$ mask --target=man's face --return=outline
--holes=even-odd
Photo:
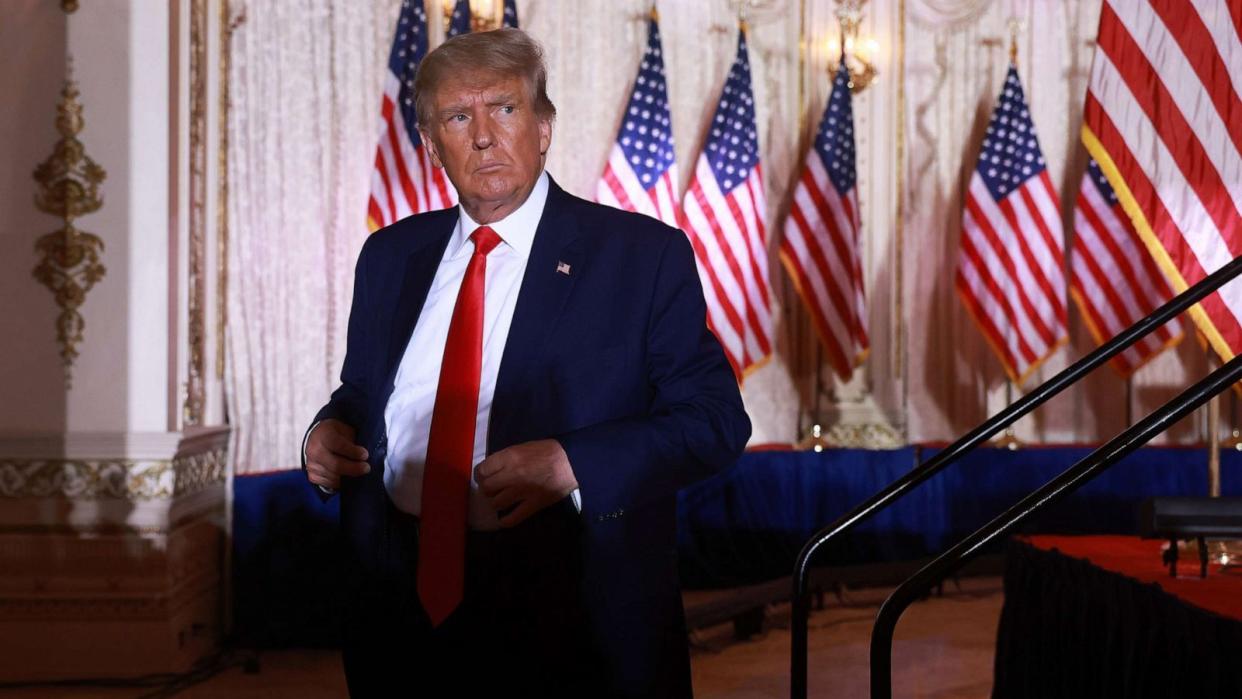
[[[543,159],[551,140],[551,121],[537,116],[527,85],[521,77],[468,72],[459,79],[440,86],[432,97],[434,108],[430,125],[419,126],[433,163],[444,168],[463,205],[477,222],[488,223],[504,217],[520,206],[533,187],[543,167]]]

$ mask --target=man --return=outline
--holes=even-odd
[[[562,191],[543,171],[554,119],[540,47],[519,29],[455,37],[424,58],[415,83],[418,127],[434,164],[443,168],[459,194],[460,207],[409,217],[369,237],[358,259],[342,385],[318,414],[304,441],[307,479],[326,493],[339,492],[349,568],[344,663],[353,696],[460,696],[689,697],[688,651],[676,574],[675,492],[735,461],[751,433],[733,373],[705,320],[705,304],[686,236],[652,219],[586,202]]]

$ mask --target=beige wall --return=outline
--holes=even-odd
[[[33,246],[37,237],[56,228],[56,220],[33,209],[34,184],[30,175],[36,164],[49,155],[56,136],[53,120],[65,64],[66,24],[64,14],[52,3],[35,0],[17,0],[3,5],[0,34],[0,93],[6,96],[0,103],[0,238],[6,250],[0,257],[0,325],[3,329],[0,354],[0,429],[62,430],[67,413],[54,327],[56,309],[51,296],[30,274],[37,262]]]
[[[170,267],[169,50],[169,11],[167,3],[86,3],[68,19],[55,3],[22,0],[4,4],[0,24],[0,61],[8,68],[0,74],[7,108],[0,113],[0,148],[7,154],[0,163],[0,209],[7,213],[0,222],[9,253],[0,258],[0,314],[14,331],[5,338],[0,384],[11,398],[0,402],[0,432],[168,432],[180,428],[169,397],[169,304],[175,280]],[[72,390],[66,388],[62,377],[54,322],[58,311],[50,292],[30,276],[37,261],[34,240],[60,226],[60,220],[37,211],[32,204],[36,185],[30,175],[36,164],[48,157],[58,136],[53,125],[67,58],[71,54],[86,126],[79,136],[87,154],[108,172],[102,187],[103,208],[76,221],[78,227],[103,238],[105,277],[90,291],[81,309],[86,328],[73,369]]]

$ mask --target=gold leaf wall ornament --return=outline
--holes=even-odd
[[[42,259],[33,271],[34,278],[51,290],[61,311],[57,320],[57,338],[65,368],[66,383],[71,381],[71,366],[78,354],[77,347],[83,340],[84,320],[78,311],[90,290],[107,272],[99,257],[105,247],[99,236],[76,229],[74,219],[98,210],[103,204],[98,188],[106,177],[106,171],[86,155],[82,144],[77,138],[84,125],[77,84],[70,77],[65,83],[57,109],[56,127],[61,136],[49,158],[35,168],[33,177],[40,187],[35,196],[35,205],[39,210],[62,219],[64,223],[60,229],[44,235],[37,240],[35,247]]]
[[[190,0],[190,29],[189,84],[190,91],[189,150],[189,210],[187,328],[188,361],[186,379],[186,395],[183,407],[183,421],[186,426],[203,425],[206,401],[207,275],[207,216],[208,182],[207,164],[208,30],[207,0]]]
[[[227,449],[221,446],[194,453],[179,455],[171,459],[66,459],[46,458],[26,459],[0,458],[0,499],[61,498],[84,500],[90,499],[99,500],[116,499],[138,501],[184,496],[226,482],[228,468]]]

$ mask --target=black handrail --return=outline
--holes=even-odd
[[[1238,355],[1223,366],[1105,444],[938,557],[900,585],[884,602],[876,618],[871,637],[871,699],[888,699],[891,695],[891,658],[893,633],[902,612],[933,585],[975,555],[984,547],[1028,518],[1073,492],[1079,487],[1097,476],[1215,396],[1242,379],[1242,355]]]
[[[791,699],[805,699],[807,695],[807,627],[809,612],[807,585],[811,558],[821,548],[902,496],[955,461],[1127,348],[1242,273],[1242,256],[1239,256],[1160,307],[1147,316],[1033,390],[882,490],[811,537],[799,553],[793,575],[791,635]]]

